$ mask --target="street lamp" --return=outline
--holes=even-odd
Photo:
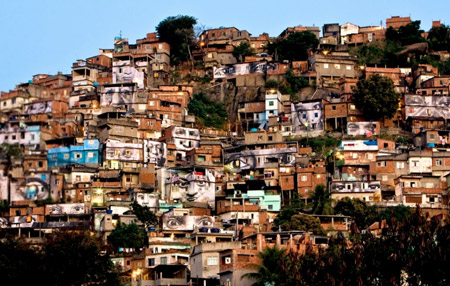
[[[132,271],[132,276],[133,280],[138,282],[137,286],[138,285],[139,286],[141,285],[142,275],[142,271],[143,273],[142,269],[139,268],[139,269]]]

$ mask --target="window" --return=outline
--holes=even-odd
[[[166,265],[167,263],[167,257],[161,257],[160,260],[160,264],[162,265]]]
[[[336,106],[333,105],[332,108],[332,110],[336,110]]]
[[[397,162],[396,166],[397,164],[397,169],[403,169],[404,168],[404,164],[406,163],[402,162]]]
[[[88,152],[88,156],[86,157],[91,158],[92,158],[96,155],[95,154],[94,152]]]
[[[31,134],[31,140],[34,141],[35,139],[35,134]],[[7,140],[7,137],[6,138]]]
[[[150,106],[154,106],[155,104],[155,102],[154,101],[150,101],[149,105],[150,103]]]
[[[64,154],[63,158],[65,159],[69,159],[69,154]]]
[[[273,141],[273,136],[268,136],[268,141]]]
[[[410,182],[410,187],[412,188],[416,187],[416,182]]]
[[[16,135],[12,135],[12,140],[16,140]]]
[[[381,167],[385,167],[386,165],[386,161],[380,161],[382,162],[378,162],[378,166]]]
[[[301,176],[301,180],[302,182],[306,182],[307,180],[307,176]]]
[[[442,160],[440,159],[436,159],[436,166],[442,166]]]
[[[388,181],[388,176],[387,175],[383,175],[382,177],[382,181]]]
[[[357,153],[353,153],[352,156],[353,159],[357,159],[358,158],[358,154]]]
[[[55,179],[55,185],[59,185],[60,184],[60,180],[59,179]]]
[[[269,101],[269,106],[274,106],[274,101]]]
[[[38,162],[38,167],[41,168],[43,167],[43,162],[41,161]]]
[[[75,156],[76,159],[80,159],[82,157],[81,153],[76,153]]]
[[[273,210],[273,205],[268,205],[268,209],[270,210]]]
[[[355,110],[356,109],[355,105],[351,104],[350,106],[350,110]]]
[[[198,155],[198,161],[201,162],[205,162],[206,158],[204,155]]]
[[[81,181],[81,177],[82,176],[78,175],[76,177],[76,182],[80,182]]]
[[[347,65],[346,68],[347,70],[351,70],[351,66],[349,65]]]
[[[21,139],[25,139],[25,133],[23,132],[21,132]]]
[[[340,69],[340,65],[338,64],[336,64],[334,65],[335,69]]]
[[[207,56],[209,59],[212,59],[213,57],[212,53],[208,53]]]
[[[328,69],[329,65],[328,64],[324,64],[324,68],[327,69]]]
[[[218,261],[218,257],[208,257],[207,260],[207,265],[210,266],[214,266],[219,264]]]

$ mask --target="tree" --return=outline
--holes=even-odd
[[[293,216],[299,214],[299,213],[305,206],[303,201],[296,197],[295,197],[291,200],[289,205],[283,206],[280,212],[274,220],[274,226],[272,229],[273,231],[277,231],[281,225],[286,224],[284,223],[289,223],[292,217]]]
[[[156,215],[146,206],[142,206],[135,201],[131,204],[131,205],[136,216],[142,223],[144,223],[146,230],[149,226],[153,225],[155,225],[158,223],[158,219]]]
[[[331,199],[330,192],[326,189],[324,185],[320,184],[315,187],[315,188],[310,197],[313,203],[313,213],[315,214],[326,215],[330,215],[334,214],[334,210],[331,206]]]
[[[449,27],[443,25],[439,25],[441,26],[434,27],[429,31],[428,36],[427,38],[430,44],[431,49],[434,51],[450,51],[450,32]]]
[[[280,227],[283,231],[296,230],[302,230],[308,232],[312,232],[313,234],[320,235],[326,235],[326,233],[322,227],[319,219],[310,215],[300,214],[296,214],[292,216],[290,220],[287,220],[283,222],[280,226]]]
[[[139,229],[137,225],[133,223],[130,224],[118,223],[116,227],[107,238],[108,242],[113,246],[115,252],[120,247],[127,248],[131,248],[138,249],[148,245],[148,241],[146,233],[143,229]]]
[[[200,125],[214,127],[219,129],[224,128],[224,125],[227,119],[227,113],[223,104],[219,102],[213,102],[201,92],[200,93],[194,94],[194,96],[188,104],[188,108],[190,113],[195,115],[200,124]]]
[[[281,276],[292,285],[353,285],[357,286],[366,285],[447,285],[450,278],[447,268],[450,256],[450,224],[438,217],[431,218],[427,215],[422,215],[417,207],[416,212],[407,217],[405,221],[391,224],[385,227],[380,237],[375,237],[369,233],[364,235],[354,236],[351,242],[341,235],[331,238],[327,248],[314,248],[307,245],[304,253],[291,252],[280,262],[281,268]]]
[[[366,118],[370,120],[389,119],[393,117],[397,110],[400,97],[400,94],[396,92],[393,82],[390,78],[384,77],[376,74],[371,76],[367,79],[359,80],[353,92],[353,98],[354,98],[356,107],[361,110]]]
[[[351,47],[349,51],[351,55],[357,56],[357,63],[360,65],[369,65],[382,64],[386,63],[385,57],[386,51],[386,41],[377,40],[372,42],[367,45],[362,45],[358,47],[352,48]]]
[[[359,199],[351,199],[347,197],[339,201],[338,201],[334,209],[335,213],[353,217],[357,226],[361,230],[365,229],[369,226],[376,221],[377,213],[376,208],[372,206],[368,206],[365,202]]]
[[[307,79],[300,77],[296,77],[291,69],[288,69],[286,72],[285,81],[284,81],[279,85],[279,89],[282,94],[289,94],[292,96],[292,100],[294,101],[298,100],[296,93],[300,91],[301,89],[309,86],[309,82]]]
[[[440,74],[445,75],[450,75],[450,59],[447,59],[447,60],[438,64],[438,67]]]
[[[275,56],[275,60],[281,61],[285,60],[294,61],[303,61],[308,59],[308,50],[317,48],[319,41],[316,36],[312,33],[308,31],[302,32],[295,32],[291,34],[285,39],[280,39],[273,42],[268,45],[268,52]]]
[[[232,54],[236,58],[238,62],[243,62],[246,56],[251,56],[255,54],[253,50],[248,42],[241,42],[238,46],[234,47]]]
[[[423,30],[420,30],[420,21],[414,21],[406,25],[401,26],[397,29],[390,27],[386,30],[386,40],[389,41],[396,42],[402,46],[405,46],[413,44],[422,42],[426,42],[426,39],[422,37]]]
[[[411,216],[412,212],[411,208],[403,205],[399,205],[397,206],[388,208],[382,211],[378,214],[378,220],[386,220],[388,224],[392,222],[393,220],[397,223],[402,223],[408,219]]]
[[[45,270],[45,276],[48,280],[47,285],[120,285],[118,275],[108,255],[102,255],[100,252],[100,243],[88,233],[64,232],[50,236],[47,240],[43,249],[44,257],[43,265]]]
[[[38,247],[29,245],[21,239],[16,240],[8,238],[0,241],[0,274],[2,278],[2,285],[74,285],[120,285],[118,273],[115,268],[108,255],[102,255],[100,251],[100,241],[93,237],[87,232],[56,232],[58,233],[48,234],[42,244]]]
[[[36,281],[36,277],[42,277],[42,256],[36,250],[36,252],[26,244],[23,241],[10,238],[0,240],[0,276],[2,280],[2,285],[33,285]]]
[[[241,279],[247,278],[255,281],[251,286],[281,285],[286,285],[284,282],[286,277],[281,270],[281,266],[282,262],[286,259],[286,249],[281,249],[276,245],[273,247],[267,247],[258,253],[259,264],[251,264],[248,266],[256,271],[254,272],[250,272],[242,275]]]
[[[190,50],[190,49],[194,42],[194,25],[196,25],[197,21],[194,17],[190,16],[182,15],[172,16],[168,17],[162,21],[156,26],[156,30],[159,36],[160,41],[166,42],[170,45],[171,51],[171,58],[174,63],[177,63],[181,61],[193,59]]]

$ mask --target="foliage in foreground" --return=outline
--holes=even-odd
[[[370,233],[365,234],[353,233],[351,241],[340,235],[330,240],[329,247],[316,249],[308,245],[305,253],[284,253],[280,256],[276,250],[265,250],[259,255],[262,259],[259,267],[254,268],[258,271],[244,276],[255,280],[255,285],[265,285],[258,282],[264,279],[273,285],[358,285],[447,285],[450,280],[450,273],[447,268],[450,262],[450,226],[447,221],[437,217],[431,218],[427,215],[422,215],[417,207],[416,212],[407,217],[402,223],[392,218],[383,229],[380,236],[376,236]],[[270,267],[266,267],[272,261],[276,256],[279,261]],[[266,257],[268,253],[273,253],[273,257]]]
[[[2,285],[62,285],[120,285],[118,273],[114,267],[108,255],[102,255],[100,252],[100,242],[86,233],[76,233],[62,232],[49,236],[41,247],[32,247],[21,240],[7,239],[0,241],[0,275],[2,278]]]

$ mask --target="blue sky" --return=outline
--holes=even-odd
[[[416,1],[377,0],[323,1],[283,0],[267,1],[239,0],[218,1],[204,0],[168,0],[164,1],[138,0],[39,0],[0,0],[0,30],[3,41],[0,57],[0,91],[6,91],[14,88],[16,84],[30,80],[33,75],[41,73],[55,74],[59,71],[70,73],[72,63],[78,59],[84,59],[97,54],[99,48],[112,48],[113,38],[122,32],[122,37],[128,38],[132,44],[137,39],[145,37],[146,33],[155,31],[155,26],[168,16],[187,15],[197,17],[198,23],[210,28],[233,26],[239,29],[244,29],[255,35],[266,32],[275,37],[287,27],[299,25],[308,26],[321,26],[325,23],[337,23],[342,24],[349,22],[362,26],[378,25],[390,16],[409,16],[414,20],[422,20],[421,28],[427,30],[431,27],[431,20],[439,20],[446,25],[450,25],[450,1],[444,0]]]

